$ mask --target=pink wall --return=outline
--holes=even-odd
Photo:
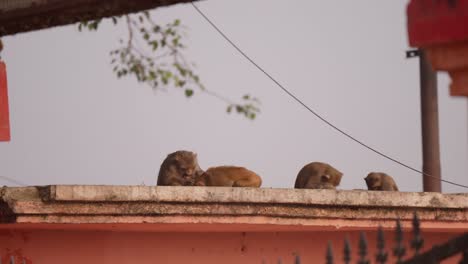
[[[332,240],[336,259],[341,261],[342,246],[345,235],[349,235],[353,249],[353,253],[357,255],[357,247],[359,232],[338,230],[330,231],[313,231],[249,232],[167,232],[141,230],[107,231],[51,229],[47,230],[23,229],[0,229],[0,255],[4,257],[9,253],[21,254],[35,264],[44,263],[50,264],[107,263],[204,263],[243,264],[277,263],[278,257],[282,258],[284,264],[293,263],[293,257],[295,253],[299,253],[305,263],[324,263],[327,240]],[[458,234],[454,233],[438,232],[424,234],[426,248],[435,243],[441,243]],[[374,250],[376,233],[368,231],[367,236],[370,248]],[[393,240],[393,233],[387,233],[387,241]],[[443,263],[457,263],[457,257]],[[387,242],[387,247],[394,247],[393,243]],[[407,239],[411,234],[405,233]],[[373,257],[374,252],[370,250]]]

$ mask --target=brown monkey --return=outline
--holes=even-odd
[[[203,173],[198,164],[197,154],[193,152],[181,150],[169,154],[166,158],[161,165],[157,181],[157,185],[164,186],[182,186],[193,185],[195,179],[197,175]]]
[[[217,167],[212,167],[208,169],[203,173],[196,178],[195,183],[196,186],[216,186],[239,187],[260,187],[262,182],[261,177],[252,171],[242,167],[230,166],[219,166]]]
[[[380,172],[372,172],[367,175],[367,177],[363,179],[365,180],[368,187],[368,190],[391,191],[398,191],[398,188],[395,182],[392,177],[384,173]]]
[[[335,189],[340,183],[343,173],[334,168],[330,165],[326,163],[318,162],[313,162],[304,166],[299,172],[296,179],[294,188],[305,189]]]

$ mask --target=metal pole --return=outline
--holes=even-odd
[[[423,171],[434,177],[429,177],[423,174],[423,191],[428,192],[441,192],[441,171],[440,160],[439,137],[438,107],[437,84],[437,77],[435,72],[427,59],[424,51],[420,48],[419,52],[420,62],[420,78],[421,100],[422,149],[423,155]]]

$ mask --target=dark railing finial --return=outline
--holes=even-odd
[[[301,260],[299,255],[296,255],[295,258],[295,262],[293,263],[297,264],[301,264]]]
[[[377,247],[376,262],[379,264],[385,264],[387,260],[388,256],[388,255],[385,251],[385,243],[384,234],[383,230],[381,226],[378,227],[377,238]]]
[[[344,249],[344,255],[343,259],[345,263],[345,264],[349,264],[351,260],[351,248],[350,244],[349,239],[348,237],[345,238]]]
[[[360,233],[359,246],[359,254],[360,258],[358,262],[358,264],[369,264],[369,261],[366,259],[367,255],[367,242],[364,231]]]
[[[414,251],[414,255],[418,255],[424,244],[424,241],[421,236],[420,227],[420,223],[419,218],[418,218],[416,213],[414,213],[413,220],[412,219],[413,231],[413,238],[411,242],[411,247]]]
[[[331,241],[329,241],[327,246],[326,259],[326,264],[333,264],[333,254]]]
[[[402,263],[402,259],[406,252],[406,250],[403,244],[403,233],[401,225],[400,219],[397,219],[397,223],[395,237],[396,245],[393,251],[394,256],[398,257],[397,258],[397,264],[401,264]]]

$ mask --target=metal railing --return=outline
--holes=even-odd
[[[396,222],[395,235],[395,244],[391,251],[395,259],[395,264],[436,264],[458,254],[463,256],[458,264],[468,264],[468,233],[466,232],[449,240],[442,244],[436,245],[426,251],[421,253],[424,243],[421,233],[420,226],[420,221],[415,213],[412,222],[412,230],[413,236],[409,244],[412,251],[412,256],[405,260],[404,258],[408,250],[404,243],[402,226],[398,218]],[[358,247],[358,257],[356,264],[368,264],[372,263],[383,264],[389,263],[389,253],[385,246],[386,241],[382,227],[379,227],[377,233],[377,252],[374,257],[368,255],[368,245],[365,232],[360,232]],[[336,264],[341,263],[348,264],[352,263],[352,252],[349,239],[345,238],[344,242],[342,262],[335,261],[335,259],[331,242],[328,242],[325,258],[325,264]],[[300,256],[295,256],[294,264],[305,264],[301,260]],[[283,263],[279,259],[278,264]],[[315,261],[312,263],[319,263]]]

